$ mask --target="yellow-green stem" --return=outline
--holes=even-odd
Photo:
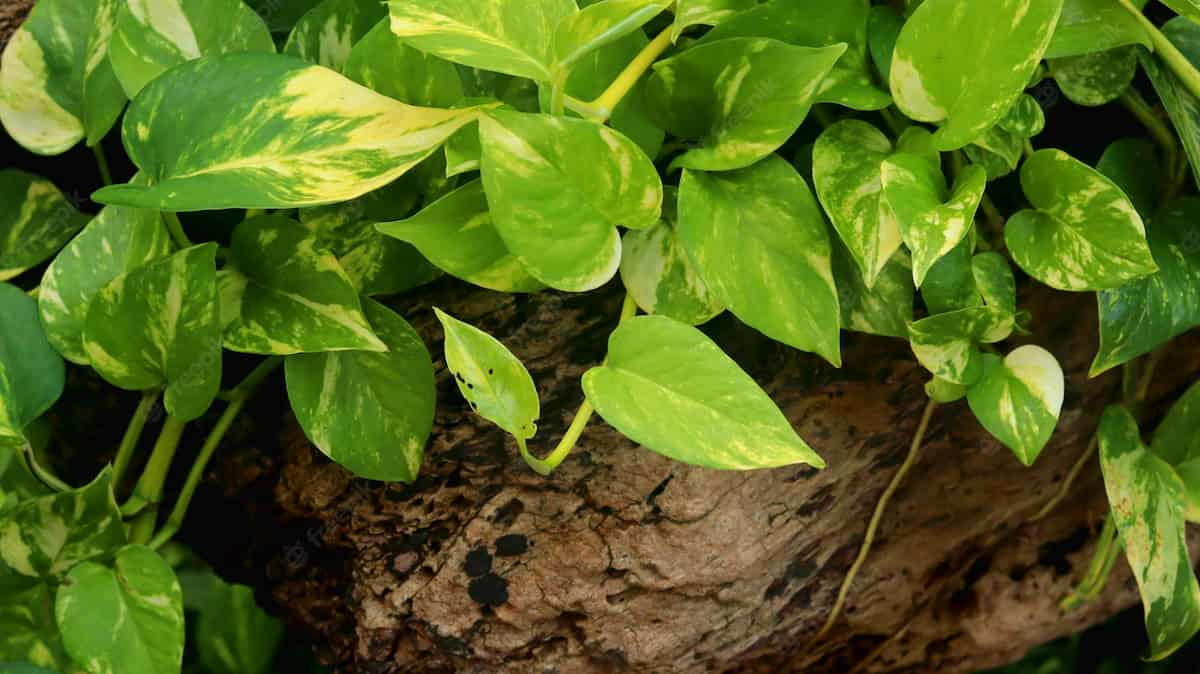
[[[128,516],[137,514],[130,526],[129,537],[133,543],[144,543],[148,541],[153,532],[157,520],[158,506],[170,466],[187,423],[168,415],[160,432],[151,455],[131,497],[121,508],[122,514]]]
[[[1200,72],[1176,46],[1129,0],[1118,0],[1119,3],[1139,21],[1150,39],[1155,51],[1159,58],[1172,72],[1192,95],[1200,98]]]
[[[114,488],[117,488],[138,443],[147,420],[158,399],[158,390],[152,390],[144,393],[128,424],[119,446],[115,457],[112,477]]]
[[[112,185],[113,181],[109,165],[105,154],[101,145],[97,144],[92,149],[96,159],[97,168],[103,183],[106,186]]]
[[[62,480],[50,470],[42,466],[38,461],[35,450],[32,446],[27,444],[23,453],[31,473],[47,486],[55,491],[61,492],[72,490],[71,486]]]
[[[179,250],[191,247],[192,243],[186,234],[176,213],[163,210],[162,214],[166,223],[168,231]]]
[[[582,106],[574,105],[573,109],[599,122],[606,122],[615,108],[626,96],[650,67],[666,50],[672,44],[669,25],[645,47],[599,97],[593,101]]]
[[[1085,449],[1076,460],[1071,469],[1052,498],[1048,500],[1040,510],[1027,521],[1031,522],[1039,521],[1048,515],[1060,503],[1064,500],[1083,469],[1095,455],[1098,447],[1098,435],[1094,433]]]
[[[1109,513],[1097,542],[1097,546],[1084,577],[1070,595],[1061,601],[1061,607],[1066,610],[1072,610],[1094,599],[1102,590],[1106,583],[1116,558],[1121,550],[1113,515]]]

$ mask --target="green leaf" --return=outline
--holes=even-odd
[[[12,34],[0,58],[0,122],[17,143],[32,152],[45,155],[61,154],[85,137],[88,145],[96,145],[112,126],[125,103],[125,97],[116,81],[107,57],[117,0],[42,0]]]
[[[1060,18],[1053,37],[1045,55],[1047,59],[1075,56],[1107,50],[1126,45],[1141,44],[1149,48],[1152,44],[1141,23],[1115,0],[1065,0]],[[1146,5],[1146,0],[1131,0],[1134,5],[1140,7]]]
[[[83,333],[88,306],[101,288],[115,278],[169,253],[171,249],[170,238],[157,212],[114,206],[104,208],[59,254],[47,269],[42,279],[38,296],[40,316],[50,342],[66,359],[81,365],[90,364],[83,346]]]
[[[935,376],[925,384],[924,389],[930,400],[939,404],[947,404],[955,402],[965,397],[968,391],[967,387],[939,378]]]
[[[374,26],[352,48],[341,71],[348,78],[390,98],[412,105],[440,108],[450,108],[462,101],[464,94],[462,82],[454,64],[416,49],[402,42],[390,29],[389,20],[385,19]]]
[[[554,30],[564,18],[578,11],[573,0],[492,0],[486,3],[475,0],[392,0],[389,4],[392,31],[411,46],[456,63],[540,81],[550,81],[552,76]]]
[[[545,287],[526,271],[505,246],[493,224],[481,180],[475,180],[453,191],[406,220],[376,223],[375,228],[383,234],[413,245],[443,271],[476,285],[501,292],[534,292]]]
[[[982,355],[982,376],[968,391],[968,403],[979,422],[997,439],[1012,450],[1025,466],[1032,465],[1049,440],[1057,423],[1064,397],[1065,380],[1061,367],[1054,356],[1040,347],[1027,344],[1014,350],[1004,358],[990,354]]]
[[[699,143],[674,160],[670,166],[711,171],[733,170],[746,167],[773,153],[799,128],[812,106],[822,81],[845,50],[845,44],[823,48],[795,47],[775,40],[758,38],[732,38],[695,46],[672,58],[657,62],[646,86],[646,100],[653,118],[674,135]]]
[[[931,315],[939,314],[961,309],[982,306],[982,300],[975,285],[972,266],[973,236],[969,236],[931,267],[921,288],[922,298]]]
[[[1200,22],[1200,1],[1196,0],[1162,0],[1162,3],[1176,12],[1181,15],[1181,18],[1185,17],[1195,22]]]
[[[660,216],[663,188],[655,166],[632,141],[613,130],[593,122],[568,118],[495,110],[480,120],[482,147],[482,178],[496,231],[531,276],[556,289],[580,292],[594,289],[607,282],[617,272],[621,249],[617,226],[639,229],[654,225]]]
[[[0,171],[0,202],[7,205],[0,213],[0,281],[8,280],[49,258],[65,244],[88,220],[51,182],[20,170],[6,169]]]
[[[1195,432],[1200,426],[1200,381],[1190,387],[1173,405],[1155,431],[1151,447],[1155,454],[1173,466],[1178,466],[1184,463],[1200,458],[1200,433]]]
[[[1158,59],[1144,50],[1138,50],[1138,58],[1170,118],[1191,165],[1193,178],[1200,187],[1200,140],[1200,101],[1178,79],[1170,70],[1161,65]],[[1164,36],[1174,44],[1193,66],[1200,64],[1200,25],[1183,18],[1176,18],[1163,25],[1161,29]]]
[[[128,545],[117,553],[113,568],[92,562],[84,562],[73,569],[58,591],[55,600],[55,616],[66,649],[77,662],[85,663],[88,674],[176,674],[180,672],[184,648],[184,612],[181,588],[172,568],[151,548],[141,545]]]
[[[905,22],[905,18],[895,9],[886,5],[877,5],[870,8],[867,25],[867,41],[870,55],[878,73],[887,86],[890,75],[891,65],[896,42]]]
[[[486,333],[435,308],[435,312],[445,331],[445,355],[447,368],[454,377],[460,391],[477,413],[511,434],[521,443],[536,434],[536,421],[540,414],[540,404],[536,388],[526,368],[504,345]]]
[[[210,594],[200,611],[195,628],[195,643],[201,664],[210,672],[220,672],[228,674],[266,674],[275,657],[277,648],[284,634],[284,627],[280,622],[258,607],[255,601],[253,587],[227,583],[214,576],[211,580]]]
[[[478,116],[475,108],[445,110],[410,106],[375,93],[327,69],[276,55],[246,53],[197,60],[175,68],[149,85],[126,112],[122,135],[131,158],[151,182],[148,187],[129,184],[106,187],[92,196],[102,203],[177,211],[229,208],[275,208],[318,205],[351,199],[389,183],[432,154],[449,135]]]
[[[386,307],[371,300],[364,300],[363,310],[372,328],[388,348],[388,352],[350,351],[289,356],[285,362],[288,396],[299,424],[314,445],[333,460],[360,477],[374,480],[410,482],[417,478],[425,444],[432,427],[436,393],[430,356],[419,336],[405,320]]]
[[[588,400],[611,426],[646,448],[683,463],[727,470],[765,468],[804,463],[823,469],[825,463],[796,433],[787,419],[756,382],[714,343],[695,328],[663,316],[641,316],[626,321],[611,334],[606,364],[586,371],[582,384]]]
[[[81,488],[45,496],[23,502],[0,517],[0,587],[13,587],[29,580],[44,579],[56,581],[80,562],[110,555],[126,543],[126,533],[112,489],[110,470],[106,468],[93,482]]]
[[[376,0],[325,0],[305,13],[293,28],[282,52],[334,70],[341,70],[352,52],[352,48],[377,24],[384,25],[387,13],[383,5]]]
[[[667,188],[663,217],[658,224],[648,229],[628,231],[624,236],[620,272],[623,284],[642,310],[651,314],[663,315],[691,325],[698,325],[706,322],[723,311],[724,307],[710,292],[689,258],[679,237],[677,207],[678,196],[676,188]]]
[[[54,622],[53,609],[53,590],[47,583],[34,583],[19,589],[5,590],[5,601],[0,604],[0,661],[28,662],[48,669],[51,674],[78,674],[82,671],[72,661],[63,648],[58,630]],[[4,665],[0,665],[0,672],[8,673]],[[10,674],[23,674],[19,669]]]
[[[1004,255],[994,252],[976,254],[971,261],[971,267],[973,286],[985,305],[1012,315],[1016,315],[1016,285],[1014,275],[1007,259]]]
[[[1008,337],[1012,332],[1014,321],[1012,314],[992,307],[972,307],[937,314],[909,324],[908,335],[913,352],[923,367],[936,376],[950,382],[967,386],[975,384],[983,373],[984,362],[977,343],[996,343]]]
[[[1200,326],[1200,225],[1200,199],[1189,198],[1174,202],[1162,210],[1148,225],[1150,245],[1158,271],[1147,277],[1135,280],[1117,288],[1098,293],[1100,343],[1098,352],[1091,366],[1090,375],[1095,376],[1150,352],[1192,328]]]
[[[1030,275],[1048,285],[1061,290],[1082,291],[1116,288],[1131,280],[1149,275],[1157,269],[1146,240],[1143,222],[1127,196],[1109,179],[1060,150],[1038,150],[1021,168],[1021,181],[1026,197],[1034,207],[1017,213],[1007,221],[1005,239],[1015,262]]]
[[[1123,47],[1115,49],[1076,56],[1048,60],[1050,71],[1063,94],[1071,101],[1079,105],[1097,107],[1117,100],[1133,81],[1137,68],[1137,57],[1133,47]]]
[[[234,320],[225,328],[224,345],[230,350],[251,353],[283,355],[298,353],[349,350],[385,351],[387,347],[372,331],[363,313],[357,291],[331,251],[319,247],[316,237],[295,221],[276,215],[264,215],[245,221],[234,230],[229,258],[236,273],[229,282],[231,286],[222,297],[222,315],[228,310]]]
[[[29,664],[8,664],[0,663],[0,674],[58,674],[55,672],[45,668]]]
[[[757,0],[678,0],[675,12],[675,18],[671,28],[671,36],[672,42],[676,42],[684,31],[690,27],[699,25],[712,26],[717,25],[738,13],[749,9],[755,6]]]
[[[844,244],[836,240],[833,244],[833,270],[838,293],[842,327],[848,330],[870,334],[908,339],[907,325],[913,318],[913,306],[914,292],[910,260],[905,253],[898,251],[875,279],[875,284],[868,288],[858,268]]]
[[[586,55],[606,45],[611,44],[636,31],[671,5],[674,0],[603,0],[563,18],[554,32],[554,51],[557,68],[569,68]]]
[[[289,0],[285,2],[281,0],[246,0],[247,4],[258,12],[273,33],[282,33],[286,36],[303,15],[317,5],[322,0]]]
[[[25,427],[47,410],[62,395],[65,379],[65,368],[62,360],[48,342],[38,317],[36,302],[20,289],[7,283],[0,283],[0,347],[0,447],[19,447],[25,444]]]
[[[964,149],[969,158],[987,170],[989,180],[994,180],[1009,174],[1017,168],[1023,156],[1025,141],[1041,133],[1045,125],[1045,115],[1038,101],[1028,94],[1022,94],[999,121]]]
[[[994,0],[966,5],[957,0],[926,0],[913,12],[897,40],[889,79],[895,103],[905,115],[917,121],[942,124],[935,137],[936,148],[944,151],[962,148],[995,124],[1026,87],[1050,41],[1064,0]]]
[[[732,16],[703,37],[700,44],[738,37],[770,38],[799,47],[828,47],[842,43],[846,44],[846,49],[821,84],[814,102],[838,104],[858,110],[879,110],[891,104],[891,96],[875,84],[867,60],[867,28],[869,3],[859,0],[835,2],[796,2],[792,0],[773,0]]]
[[[1186,535],[1186,498],[1184,485],[1169,464],[1146,449],[1141,441],[1136,420],[1124,407],[1110,406],[1103,415],[1098,433],[1101,462],[1107,494],[1129,565],[1138,584],[1150,641],[1150,660],[1161,660],[1189,641],[1200,628],[1200,590],[1189,559]]]
[[[1096,166],[1097,170],[1111,180],[1128,196],[1138,212],[1146,219],[1157,209],[1161,191],[1167,180],[1164,169],[1158,155],[1157,146],[1148,138],[1124,138],[1115,141],[1107,147]]]
[[[770,337],[801,350],[814,352],[838,367],[841,361],[839,338],[840,309],[831,266],[831,249],[824,220],[806,181],[783,159],[774,155],[746,169],[719,174],[684,170],[679,189],[679,237],[712,295],[741,320]]]
[[[882,183],[882,162],[893,153],[893,146],[884,134],[868,123],[858,120],[843,120],[827,128],[818,139],[813,149],[814,184],[822,205],[862,273],[868,288],[873,287],[876,278],[901,245],[902,237],[896,215],[883,198]]]

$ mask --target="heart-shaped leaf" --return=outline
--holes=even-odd
[[[982,376],[968,389],[968,402],[977,419],[991,434],[1012,450],[1024,465],[1032,465],[1049,440],[1057,423],[1064,397],[1065,380],[1061,367],[1054,356],[1041,347],[1027,345],[1015,349],[1004,358],[991,354],[982,355]]]
[[[554,52],[557,68],[570,68],[586,55],[604,46],[615,42],[636,31],[672,4],[673,0],[602,0],[564,18],[556,28],[554,36]]]
[[[391,32],[388,19],[383,19],[356,42],[346,58],[341,72],[350,79],[390,98],[412,105],[447,108],[457,105],[464,97],[463,86],[456,66],[452,63],[407,45]]]
[[[86,224],[88,217],[79,212],[51,182],[20,170],[8,169],[0,171],[0,203],[8,204],[0,214],[0,281],[8,280],[49,258]]]
[[[206,670],[212,672],[228,672],[232,674],[266,674],[276,656],[276,652],[285,630],[281,623],[258,606],[252,587],[227,583],[212,575],[210,589],[195,623],[195,645],[201,662]],[[186,602],[189,588],[184,587]]]
[[[833,268],[838,294],[843,329],[864,333],[908,339],[907,324],[912,321],[914,292],[910,260],[905,253],[897,252],[876,278],[874,286],[868,287],[845,245],[837,240],[833,240]]]
[[[1118,3],[1113,0],[1064,0],[1062,12],[1051,41],[1044,58],[1053,59],[1082,55],[1128,45],[1141,44],[1149,48],[1153,45],[1140,22]],[[1146,4],[1147,0],[1131,0],[1131,4],[1140,8]]]
[[[293,28],[282,52],[334,70],[341,70],[352,52],[353,47],[377,24],[384,25],[387,11],[383,4],[375,0],[325,0],[304,14]]]
[[[679,188],[679,237],[712,295],[744,322],[772,338],[802,350],[816,353],[836,366],[840,366],[840,312],[831,264],[831,251],[824,219],[807,183],[786,160],[774,155],[748,168],[719,174],[685,170]]]
[[[909,324],[908,335],[913,352],[922,366],[937,377],[953,383],[969,386],[975,384],[983,373],[984,360],[977,344],[999,342],[1011,334],[1013,327],[1013,317],[1011,313],[990,307],[973,307],[937,314]]]
[[[0,316],[5,317],[0,323],[0,448],[16,448],[25,444],[25,427],[42,414],[58,399],[64,389],[65,369],[62,359],[51,346],[39,321],[36,302],[20,289],[7,283],[0,283]]]
[[[972,264],[972,252],[975,246],[973,236],[969,236],[932,266],[921,288],[921,295],[927,308],[932,315],[963,309],[982,306],[982,299],[975,285]]]
[[[985,305],[1006,313],[1016,315],[1016,288],[1015,277],[1007,259],[1004,255],[994,252],[976,254],[971,261],[973,287]]]
[[[684,463],[726,470],[764,468],[803,463],[822,469],[825,463],[796,433],[787,419],[762,389],[712,341],[695,328],[663,316],[641,316],[625,321],[610,337],[606,364],[587,371],[582,380],[587,398],[606,422],[634,441],[655,452]]]
[[[1137,57],[1133,47],[1122,47],[1111,50],[1095,52],[1083,55],[1048,60],[1050,71],[1063,94],[1071,101],[1079,105],[1097,107],[1117,100],[1133,81],[1137,68]]]
[[[1145,221],[1158,207],[1162,191],[1167,179],[1155,143],[1147,138],[1122,138],[1109,145],[1096,165],[1096,169],[1115,183],[1128,196]]]
[[[1008,175],[1017,168],[1023,156],[1026,140],[1038,135],[1044,129],[1045,121],[1044,112],[1037,100],[1027,94],[1022,94],[999,121],[985,133],[963,149],[971,161],[984,167],[987,171],[989,180],[994,180]]]
[[[1015,262],[1030,275],[1048,285],[1061,290],[1082,291],[1116,288],[1131,280],[1149,275],[1157,270],[1146,239],[1143,222],[1127,196],[1108,178],[1059,150],[1038,150],[1021,168],[1021,181],[1026,197],[1035,208],[1018,212],[1008,220],[1005,231],[1005,239]]]

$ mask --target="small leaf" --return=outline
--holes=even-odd
[[[200,611],[195,628],[195,643],[201,663],[207,671],[231,674],[266,674],[275,658],[277,648],[284,634],[284,627],[279,621],[262,610],[256,603],[253,588],[243,585],[229,584],[214,576],[209,596]]]
[[[1129,565],[1138,584],[1150,641],[1150,660],[1161,660],[1189,641],[1200,628],[1200,590],[1189,559],[1185,528],[1187,503],[1184,485],[1169,464],[1146,449],[1141,441],[1136,420],[1124,407],[1110,406],[1103,415],[1098,433],[1101,462],[1107,494]]]
[[[67,580],[57,593],[55,601],[55,616],[66,649],[76,662],[85,663],[88,674],[107,674],[112,671],[127,674],[176,674],[180,672],[184,648],[184,612],[181,588],[171,567],[151,548],[141,545],[128,545],[117,553],[113,568],[87,561],[72,569]]]
[[[577,292],[592,290],[607,282],[617,271],[621,251],[617,225],[638,229],[652,226],[660,217],[663,188],[655,166],[631,140],[595,122],[545,115],[536,115],[496,110],[480,121],[482,148],[482,178],[494,224],[505,244],[532,276],[555,289]]]
[[[1065,0],[1060,18],[1045,56],[1049,59],[1082,55],[1134,44],[1141,44],[1148,48],[1153,45],[1139,21],[1119,3],[1112,0]],[[1139,10],[1148,0],[1130,0]]]
[[[1021,462],[1028,466],[1033,464],[1053,433],[1062,407],[1065,383],[1062,369],[1053,355],[1038,346],[1026,345],[1016,349],[1003,358],[990,354],[982,355],[982,377],[968,390],[968,402],[977,419],[990,433],[1013,451]]]
[[[754,7],[758,0],[678,0],[675,12],[675,19],[671,28],[671,39],[675,43],[684,31],[690,27],[699,25],[714,26],[736,14]]]
[[[770,337],[801,350],[815,352],[836,366],[841,364],[839,337],[840,311],[832,270],[830,245],[824,219],[806,182],[786,160],[774,155],[748,168],[723,174],[684,170],[679,189],[679,237],[710,292],[742,321]]]
[[[1107,146],[1095,169],[1110,179],[1125,193],[1145,220],[1157,209],[1161,191],[1167,180],[1156,146],[1149,138],[1122,138]]]
[[[65,369],[62,359],[49,344],[38,316],[36,302],[20,289],[7,283],[0,283],[0,352],[0,447],[19,447],[25,444],[25,427],[48,409],[62,395],[65,379]]]
[[[698,141],[698,145],[673,160],[671,167],[714,171],[733,170],[749,166],[774,152],[793,134],[808,115],[822,81],[845,50],[845,44],[823,48],[794,47],[776,40],[756,38],[733,38],[695,46],[674,57],[657,63],[646,86],[646,99],[653,118],[671,133],[685,139]]]
[[[562,19],[555,30],[554,39],[554,52],[557,68],[569,68],[586,55],[608,44],[615,42],[636,31],[671,5],[674,0],[602,0]]]
[[[432,427],[436,393],[430,356],[419,336],[405,320],[384,306],[371,300],[365,300],[362,308],[372,328],[388,348],[388,352],[350,351],[288,356],[285,363],[288,396],[300,427],[317,448],[358,477],[375,480],[412,482],[417,477],[425,444]]]
[[[536,434],[536,421],[540,414],[540,404],[536,388],[526,368],[504,345],[486,333],[435,308],[435,312],[445,331],[445,356],[448,370],[454,377],[459,390],[479,415],[491,421],[515,437],[520,443]]]
[[[1051,73],[1063,94],[1071,101],[1079,105],[1097,107],[1117,100],[1133,81],[1137,68],[1136,53],[1132,47],[1122,47],[1113,50],[1090,53],[1085,55],[1053,59],[1048,62]]]
[[[275,52],[275,45],[263,20],[240,0],[127,0],[118,11],[109,56],[117,78],[130,98],[135,97],[147,84],[172,67],[200,57],[241,52]]]
[[[742,470],[805,463],[821,469],[826,463],[797,435],[790,423],[763,390],[713,342],[696,329],[664,316],[641,316],[625,321],[610,337],[606,364],[587,371],[582,379],[586,397],[608,424],[646,448],[681,462],[724,470]]]
[[[282,52],[334,70],[341,70],[356,44],[377,24],[383,25],[387,12],[385,7],[375,0],[324,0],[303,15],[293,28]]]
[[[921,365],[934,375],[947,381],[967,386],[975,384],[983,373],[983,360],[977,343],[993,343],[1001,341],[1011,334],[1014,323],[1012,314],[989,307],[973,307],[937,314],[912,323],[908,327],[908,336],[914,353]]]
[[[8,280],[49,258],[86,224],[88,217],[79,212],[51,182],[20,170],[7,169],[0,171],[0,202],[8,205],[0,213],[0,281]]]
[[[406,220],[379,223],[374,226],[383,234],[412,244],[443,271],[476,285],[502,292],[534,292],[545,287],[530,275],[508,250],[494,227],[481,180],[475,180],[453,191]]]
[[[912,280],[911,263],[906,253],[898,252],[876,278],[874,286],[868,288],[849,252],[841,242],[834,240],[833,245],[833,269],[838,294],[842,325],[844,329],[863,333],[908,339],[907,325],[913,318],[914,285]]]
[[[924,389],[930,400],[939,404],[947,404],[955,402],[965,397],[968,391],[967,387],[939,378],[935,376],[925,384]]]
[[[464,97],[463,86],[455,64],[411,47],[391,32],[388,18],[379,22],[354,45],[345,60],[342,72],[349,79],[388,97],[412,105],[445,108],[455,107]]]
[[[226,348],[240,352],[283,355],[298,353],[346,350],[386,351],[386,346],[372,331],[362,311],[358,294],[353,284],[331,252],[317,247],[316,238],[295,221],[276,215],[264,215],[245,221],[234,230],[231,243],[230,260],[236,272],[228,295],[222,293],[222,315],[228,310],[233,319],[225,329],[224,342]]]
[[[1155,431],[1152,443],[1152,450],[1156,455],[1174,466],[1200,458],[1200,433],[1195,432],[1200,426],[1200,381],[1190,387],[1173,405]]]
[[[1113,288],[1157,271],[1146,240],[1143,222],[1127,196],[1108,178],[1059,150],[1039,150],[1022,165],[1021,181],[1026,197],[1035,209],[1021,211],[1010,218],[1005,228],[1005,239],[1015,262],[1030,275],[1059,290],[1082,291]]]
[[[1017,168],[1023,156],[1025,141],[1041,133],[1045,125],[1045,114],[1037,100],[1027,94],[1021,94],[999,121],[964,149],[970,159],[987,170],[989,180],[994,180],[1009,174]]]

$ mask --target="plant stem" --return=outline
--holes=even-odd
[[[1172,72],[1192,95],[1200,98],[1200,73],[1187,58],[1139,9],[1128,0],[1118,0],[1119,3],[1139,21],[1150,39],[1156,53],[1160,59]]]
[[[555,73],[551,86],[551,93],[549,109],[549,114],[560,116],[565,114],[566,88],[567,80],[570,73],[569,69]]]
[[[106,186],[112,185],[113,181],[109,165],[105,154],[101,145],[97,144],[92,149],[95,157],[98,170],[103,183]]]
[[[1121,548],[1117,535],[1114,517],[1110,512],[1097,542],[1097,546],[1084,577],[1068,597],[1062,600],[1061,607],[1066,610],[1072,610],[1094,599],[1104,587]]]
[[[588,111],[576,110],[582,114],[592,117],[596,122],[606,122],[615,108],[632,89],[649,68],[671,44],[670,27],[667,27],[645,47],[599,97],[587,105]]]
[[[192,243],[186,234],[176,213],[163,210],[162,214],[170,234],[177,247],[183,249],[191,247]]]
[[[1098,434],[1093,434],[1087,446],[1074,463],[1071,469],[1055,494],[1037,513],[1030,518],[1027,522],[1035,522],[1044,518],[1065,499],[1071,488],[1084,468],[1095,455],[1098,448]]]
[[[146,422],[158,399],[158,390],[152,390],[144,393],[128,424],[119,446],[114,462],[112,481],[115,489],[120,483],[120,479],[126,469],[140,438]]]
[[[1152,352],[1146,359],[1143,369],[1142,376],[1135,395],[1135,399],[1139,406],[1144,403],[1149,393],[1153,378],[1158,365],[1165,353],[1165,347],[1162,347]]]
[[[1030,139],[1026,138],[1023,143],[1023,150],[1025,158],[1028,159],[1033,156],[1036,151]]]
[[[840,586],[834,606],[822,627],[809,643],[811,646],[821,640],[833,626],[844,604],[853,581],[866,559],[869,553],[888,503],[909,471],[915,463],[934,410],[938,404],[930,399],[926,405],[905,460],[885,489],[877,503],[868,525],[866,533],[855,560]]]
[[[124,516],[138,515],[131,525],[130,538],[133,542],[142,543],[146,542],[153,531],[157,517],[157,504],[161,497],[164,484],[186,423],[173,416],[168,415],[160,432],[146,466],[131,496],[120,509]]]
[[[33,475],[54,491],[61,492],[68,491],[72,489],[70,485],[66,483],[51,471],[41,465],[37,459],[35,450],[32,445],[26,444],[24,453],[28,467]]]
[[[281,357],[272,357],[263,361],[234,388],[230,395],[230,402],[208,435],[190,469],[184,485],[171,512],[163,526],[150,540],[148,545],[156,549],[171,539],[182,525],[193,497],[209,461],[231,425],[262,381],[283,362]]]
[[[40,293],[40,285],[34,287],[27,291],[27,295],[32,298],[37,299]]]
[[[1126,88],[1119,98],[1120,103],[1144,126],[1151,136],[1169,156],[1173,156],[1177,152],[1178,144],[1174,134],[1164,121],[1159,117],[1136,89],[1131,86]]]

